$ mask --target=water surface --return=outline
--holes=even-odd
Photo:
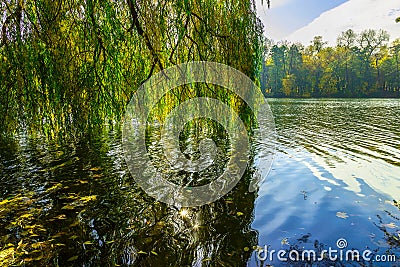
[[[70,266],[260,266],[270,264],[281,266],[278,260],[259,262],[253,249],[266,245],[276,250],[335,247],[337,238],[346,238],[349,247],[361,250],[369,248],[376,254],[399,255],[400,211],[394,200],[400,200],[400,100],[350,99],[325,100],[268,99],[273,112],[278,135],[276,156],[269,175],[256,192],[248,192],[249,185],[255,174],[254,165],[250,166],[234,190],[214,203],[200,207],[184,209],[165,205],[148,196],[136,183],[127,169],[122,150],[120,129],[116,125],[102,128],[94,134],[68,139],[61,138],[51,141],[40,135],[32,135],[23,130],[16,137],[1,137],[0,149],[0,265]],[[225,132],[217,127],[199,122],[182,134],[181,146],[193,157],[198,156],[198,141],[206,135],[214,139],[220,148],[220,166],[210,167],[209,172],[220,173],[229,147]],[[148,145],[152,158],[162,165],[157,151],[158,141],[149,138]],[[363,263],[329,262],[315,262],[314,266],[342,266],[348,264],[352,266],[369,266]],[[250,157],[251,161],[262,155],[261,146],[257,144]],[[195,179],[179,172],[175,179]],[[396,263],[374,264],[378,266],[391,266]],[[298,262],[293,266],[304,266],[305,262]]]
[[[399,217],[400,213],[393,200],[398,200],[400,195],[400,101],[387,99],[354,99],[320,100],[270,99],[269,102],[274,113],[278,135],[277,155],[270,174],[258,193],[255,208],[255,218],[251,227],[259,232],[259,246],[270,245],[271,249],[314,248],[316,243],[321,247],[337,249],[336,242],[338,238],[346,238],[349,248],[361,250],[368,248],[378,253],[398,253]],[[389,262],[382,265],[373,263],[380,266],[392,266]],[[253,259],[252,264],[258,261]]]

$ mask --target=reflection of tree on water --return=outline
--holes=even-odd
[[[112,234],[116,241],[105,254],[114,258],[117,262],[127,264],[132,263],[136,266],[197,266],[201,264],[213,266],[244,266],[250,256],[250,252],[245,249],[253,246],[256,242],[256,234],[249,229],[254,198],[254,194],[244,194],[247,190],[244,180],[232,194],[212,204],[198,208],[178,209],[155,202],[143,202],[136,198],[128,197],[118,209],[124,209],[124,214],[116,213],[112,208],[109,212],[116,216],[110,220],[118,221],[112,230],[110,228],[96,229],[101,236]],[[87,262],[96,262],[95,254],[89,253]],[[94,221],[99,226],[105,221],[102,217]],[[110,214],[104,214],[104,218],[110,218]],[[93,216],[97,216],[98,210],[95,210]]]
[[[60,138],[48,142],[46,138],[23,135],[11,142],[7,140],[2,142],[1,163],[2,161],[1,177],[7,177],[1,181],[0,224],[0,263],[6,266],[12,263],[20,263],[42,265],[57,264],[61,266],[65,263],[93,266],[105,266],[117,264],[139,266],[245,266],[251,254],[252,247],[257,244],[257,234],[250,227],[256,194],[247,192],[252,175],[249,169],[231,193],[211,204],[195,208],[177,208],[160,203],[149,197],[134,182],[126,169],[120,142],[120,132],[117,126],[115,130],[104,128],[93,134],[71,141],[64,141]],[[181,138],[191,139],[190,143],[182,140],[181,145],[185,147],[198,145],[201,133],[210,134],[222,148],[219,152],[224,153],[229,142],[225,141],[226,132],[209,121],[204,122],[188,124]]]
[[[381,216],[377,215],[377,216],[379,220],[379,225],[377,225],[378,228],[383,231],[387,243],[390,247],[390,249],[399,252],[400,250],[400,232],[399,225],[393,222],[389,223],[385,223],[382,218]],[[400,218],[394,214],[386,210],[385,212],[392,218],[399,223],[400,223]],[[400,204],[397,200],[393,200],[393,205],[396,207],[400,210]]]
[[[250,249],[256,242],[256,233],[249,229],[256,194],[247,192],[252,173],[248,170],[243,178],[231,193],[211,204],[195,208],[178,208],[169,206],[156,202],[144,208],[137,209],[138,198],[130,198],[124,205],[129,206],[129,215],[125,214],[124,218],[130,218],[125,228],[130,230],[120,236],[119,241],[115,245],[119,253],[123,252],[122,257],[124,264],[133,261],[139,266],[237,266],[245,265],[250,255]],[[209,183],[214,176],[219,176],[224,170],[229,142],[226,130],[214,121],[205,119],[200,120],[188,121],[179,137],[181,151],[187,151],[186,156],[196,158],[200,157],[198,149],[200,141],[209,138],[215,141],[217,148],[217,154],[215,163],[193,177],[191,173],[180,171],[172,174],[173,182],[179,184],[188,184],[192,186],[205,183]],[[166,174],[171,167],[163,156],[160,141],[159,127],[148,127],[147,135],[148,141],[147,145],[155,164]],[[162,124],[167,114],[160,114],[172,103],[164,103],[165,106],[160,108],[160,113],[153,113],[158,125]],[[178,103],[188,97],[178,93]],[[242,111],[243,119],[247,116]],[[241,108],[241,103],[236,107]]]

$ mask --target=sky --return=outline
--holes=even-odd
[[[271,39],[278,40],[283,39],[295,31],[307,25],[324,12],[338,6],[347,0],[271,0],[271,6],[269,10],[265,0],[263,5],[261,4],[261,0],[257,0],[257,12],[264,24],[265,35]]]

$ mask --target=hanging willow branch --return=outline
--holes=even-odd
[[[164,69],[160,59],[151,42],[148,35],[147,34],[144,30],[140,23],[139,18],[139,12],[138,14],[136,3],[135,3],[131,0],[127,0],[130,11],[132,18],[132,24],[136,29],[139,35],[143,37],[146,45],[149,50],[151,54],[153,59],[153,63],[149,74],[146,80],[150,78],[152,76],[156,63],[159,67],[161,71]]]
[[[19,122],[38,124],[38,128],[48,123],[52,128],[63,128],[63,124],[72,122],[85,129],[92,124],[98,124],[110,119],[117,120],[133,92],[156,72],[173,65],[196,60],[213,61],[227,64],[243,72],[256,81],[263,51],[263,43],[262,25],[256,16],[255,1],[239,0],[226,1],[216,0],[158,0],[153,1],[137,0],[116,1],[78,0],[59,1],[41,0],[7,0],[4,5],[0,5],[3,22],[0,26],[0,94],[0,103],[8,103],[0,106],[0,120],[6,128],[17,128]]]

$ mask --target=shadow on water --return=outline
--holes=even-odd
[[[245,265],[251,253],[248,249],[256,244],[257,234],[249,228],[251,221],[256,194],[248,192],[249,171],[231,193],[214,203],[196,208],[184,208],[180,209],[160,203],[149,197],[135,184],[127,170],[122,154],[119,130],[101,133],[98,137],[80,139],[74,143],[62,144],[21,136],[16,140],[2,140],[1,158],[2,168],[0,214],[0,238],[1,253],[10,255],[1,259],[4,266],[10,263],[31,264],[41,266],[52,264],[63,266],[67,265],[96,266],[128,265],[137,266],[230,266]]]
[[[251,229],[256,192],[247,192],[252,175],[251,167],[247,169],[244,176],[231,192],[211,204],[190,208],[179,208],[161,203],[148,196],[135,182],[128,170],[123,154],[121,138],[121,129],[116,125],[100,128],[91,134],[69,139],[56,138],[51,140],[41,135],[33,135],[22,132],[13,137],[2,137],[0,144],[0,265],[45,266],[245,266],[252,253],[252,247],[257,244],[257,232]],[[212,131],[201,131],[207,134],[211,132],[218,145],[225,147],[219,151],[224,154],[228,149],[229,143],[222,140],[227,137],[225,132],[214,125]],[[207,122],[200,125],[195,123],[186,127],[182,138],[189,140],[196,146],[199,142],[194,129],[207,128]],[[157,143],[150,139],[147,144],[149,148]],[[182,140],[181,145],[187,148],[190,144]],[[158,158],[154,152],[154,158]]]

